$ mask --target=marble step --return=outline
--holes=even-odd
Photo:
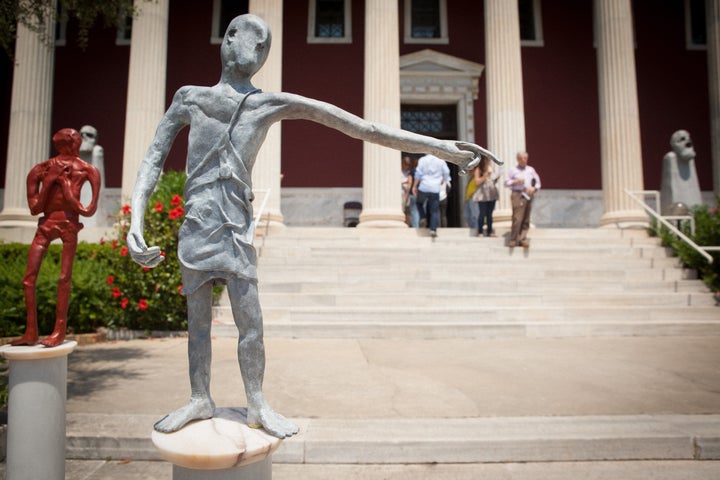
[[[547,280],[564,281],[570,285],[577,280],[616,281],[667,281],[671,282],[696,278],[696,272],[670,265],[657,266],[655,262],[645,262],[639,265],[627,262],[579,267],[568,265],[560,265],[556,263],[552,265],[520,265],[476,266],[472,264],[449,268],[445,265],[438,267],[418,265],[395,265],[357,266],[347,265],[310,266],[258,267],[258,275],[262,291],[262,285],[276,283],[298,282],[342,284],[350,284],[364,282],[381,282],[387,280],[402,280],[411,281],[430,280],[438,282],[459,281],[469,284],[487,278],[495,279],[499,282],[505,281],[526,283],[528,278],[536,282]]]
[[[662,459],[675,460],[720,460],[720,415],[616,415],[608,416],[446,418],[441,420],[424,418],[380,418],[294,419],[301,428],[300,434],[285,440],[272,457],[275,464],[398,464],[431,463],[446,464],[512,462],[567,462]],[[150,439],[149,429],[158,415],[68,414],[67,419],[66,459],[139,461],[161,459]]]
[[[430,275],[416,279],[409,279],[404,276],[373,278],[351,278],[339,276],[331,282],[312,279],[291,281],[284,276],[273,282],[264,275],[261,284],[260,295],[293,293],[316,294],[369,294],[379,292],[399,292],[417,294],[424,292],[446,293],[477,292],[484,294],[519,291],[532,294],[545,293],[586,294],[591,292],[612,293],[630,292],[683,293],[712,294],[704,284],[695,280],[680,279],[672,281],[659,279],[655,280],[627,279],[624,273],[600,272],[596,275],[572,277],[572,282],[564,278],[554,279],[551,275],[541,279],[531,276],[515,276],[508,278],[499,278],[494,275],[485,275],[481,277],[464,280],[456,276],[438,281]]]
[[[649,308],[671,306],[715,306],[715,301],[711,293],[661,292],[630,292],[606,293],[591,289],[583,293],[546,292],[534,293],[524,291],[520,297],[516,292],[505,293],[487,289],[481,290],[470,287],[464,292],[438,292],[426,289],[392,291],[369,293],[336,292],[320,293],[279,293],[261,292],[260,299],[263,308],[286,308],[312,306],[335,307],[393,307],[399,304],[406,304],[416,308],[435,307],[459,305],[467,307],[482,307],[486,308],[507,307],[522,305],[526,307],[581,306],[603,308],[609,305],[616,306],[645,306]]]
[[[348,308],[324,307],[263,308],[265,333],[271,336],[305,338],[469,338],[611,336],[720,335],[720,318],[717,307],[675,307],[649,308],[645,305],[626,307],[608,306],[604,308],[579,307],[441,307],[412,308],[404,307],[360,307]],[[238,336],[229,311],[214,309],[213,336]]]

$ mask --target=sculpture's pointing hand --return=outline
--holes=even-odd
[[[465,173],[473,169],[479,164],[480,156],[486,156],[498,165],[502,165],[505,163],[488,150],[473,143],[463,142],[455,142],[458,149],[473,152],[475,155],[468,165],[460,170]]]
[[[156,246],[148,247],[147,246],[142,236],[136,233],[130,233],[127,237],[127,245],[131,256],[134,261],[144,267],[152,268],[156,266],[165,259],[160,248]]]

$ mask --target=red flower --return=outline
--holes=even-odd
[[[148,304],[146,300],[144,299],[140,299],[138,303],[138,309],[143,310],[147,309],[148,308]]]
[[[182,293],[182,290],[183,286],[181,285],[179,285],[177,289],[178,293]]]
[[[182,197],[176,194],[172,197],[170,204],[174,206],[178,206],[181,205],[182,201]]]
[[[158,201],[155,205],[154,208],[155,211],[159,213],[161,213],[164,209],[164,207],[162,203]]]
[[[120,251],[120,255],[124,257],[127,256],[127,255],[129,251],[127,247],[128,246],[123,246]]]
[[[185,212],[183,207],[182,206],[178,206],[174,208],[168,213],[169,220],[175,220],[183,216]]]
[[[129,300],[125,297],[121,300],[120,305],[122,309],[126,309],[129,301],[127,301]]]
[[[113,240],[111,245],[112,249],[115,249],[117,247],[118,243],[118,241],[117,240]]]
[[[110,275],[111,276],[108,276],[106,281],[108,285],[112,285],[114,282],[114,276]]]
[[[114,299],[115,298],[120,297],[122,294],[119,288],[120,287],[114,287],[111,293]]]
[[[149,267],[148,267],[142,267],[142,270],[146,272],[151,270],[150,269]]]
[[[126,204],[121,207],[121,212],[124,214],[130,214],[131,212],[131,208],[129,204]]]

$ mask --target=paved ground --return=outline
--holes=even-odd
[[[720,409],[720,337],[608,337],[553,339],[449,339],[445,340],[333,339],[318,340],[266,338],[267,361],[265,391],[273,407],[304,426],[312,422],[374,422],[391,424],[416,419],[439,425],[498,418],[527,417],[527,424],[542,418],[592,418],[599,416],[644,422],[649,418],[717,419]],[[189,392],[185,338],[107,342],[79,347],[68,358],[68,417],[123,416],[140,419],[150,433],[152,420],[186,403]],[[564,462],[550,457],[541,462],[405,464],[299,464],[283,460],[284,456],[276,454],[273,479],[453,480],[488,479],[544,480],[597,479],[707,480],[720,478],[720,461],[685,461]],[[82,460],[68,460],[66,480],[98,480],[171,479],[171,466],[165,462]],[[218,407],[245,406],[235,352],[235,338],[214,338],[213,347],[212,391]],[[284,447],[311,435],[303,430],[297,439],[286,441]],[[113,432],[98,431],[99,435],[113,437]],[[714,426],[709,437],[720,438]],[[102,430],[100,423],[86,428]]]
[[[292,418],[303,419],[443,419],[486,417],[623,416],[720,414],[720,337],[600,337],[557,339],[479,339],[415,340],[361,339],[321,340],[268,338],[265,392],[275,408]],[[161,415],[185,403],[189,394],[185,338],[175,338],[98,344],[77,348],[69,362],[68,413],[107,413]],[[575,462],[476,464],[354,465],[309,465],[275,462],[274,480],[295,479],[320,480],[341,478],[370,480],[439,479],[611,479],[720,479],[720,461],[631,462]],[[171,478],[171,467],[163,462],[69,461],[68,478],[75,480]],[[245,406],[232,337],[213,339],[213,394],[218,406]]]
[[[371,465],[367,466],[347,465],[293,465],[275,464],[273,470],[273,480],[510,480],[717,480],[720,476],[720,462],[674,461],[646,461],[642,462],[607,462],[479,464],[429,465]],[[172,476],[172,466],[164,462],[134,462],[68,461],[66,467],[66,480],[170,480]]]
[[[264,392],[275,409],[292,418],[346,419],[369,418],[435,418],[608,415],[720,414],[720,337],[608,337],[552,339],[444,339],[423,340],[266,338],[267,365]],[[189,397],[186,338],[177,338],[106,343],[78,347],[69,357],[67,413],[164,414],[185,404]],[[214,338],[213,343],[212,394],[219,408],[246,405],[235,352],[235,338]]]

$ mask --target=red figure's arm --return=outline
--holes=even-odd
[[[52,185],[56,182],[59,172],[46,162],[42,162],[31,169],[27,177],[26,185],[27,187],[27,198],[30,211],[32,215],[37,215],[45,211],[48,201]]]

